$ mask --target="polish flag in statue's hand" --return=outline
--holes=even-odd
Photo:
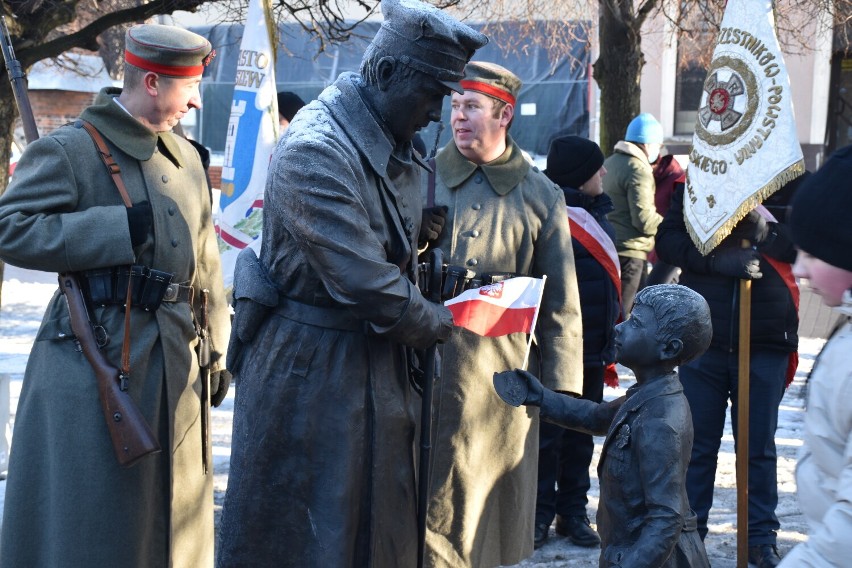
[[[444,305],[450,309],[456,326],[463,327],[481,336],[495,337],[515,333],[531,333],[535,325],[535,321],[543,290],[544,280],[530,277],[516,277],[497,283],[466,291],[456,297],[446,301]]]

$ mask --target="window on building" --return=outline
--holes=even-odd
[[[690,18],[686,22],[688,29],[699,30],[688,34],[684,34],[678,39],[677,58],[677,69],[675,97],[674,135],[690,135],[694,133],[697,114],[703,91],[703,87],[707,74],[707,70],[715,41],[715,33],[710,31],[708,23],[699,18],[693,27],[690,23]]]
[[[689,61],[684,68],[679,66],[676,81],[675,106],[674,135],[693,134],[704,83],[707,74],[704,66],[694,61]]]

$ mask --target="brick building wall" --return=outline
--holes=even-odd
[[[48,134],[57,128],[76,119],[84,109],[94,102],[97,93],[90,93],[54,90],[33,90],[28,93],[40,136]],[[20,118],[15,126],[20,127]]]

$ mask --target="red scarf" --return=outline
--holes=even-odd
[[[760,256],[768,262],[779,275],[787,287],[793,301],[798,316],[800,301],[800,291],[793,274],[791,265],[763,254]],[[797,369],[799,357],[797,350],[790,353],[786,375],[785,387],[789,386],[793,380]],[[768,221],[773,222],[777,222],[773,215],[764,206],[760,205],[755,209]]]

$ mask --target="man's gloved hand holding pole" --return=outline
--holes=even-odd
[[[730,248],[722,249],[712,255],[711,260],[711,270],[720,274],[740,279],[760,279],[763,275],[760,269],[760,253],[752,247],[747,248]]]

